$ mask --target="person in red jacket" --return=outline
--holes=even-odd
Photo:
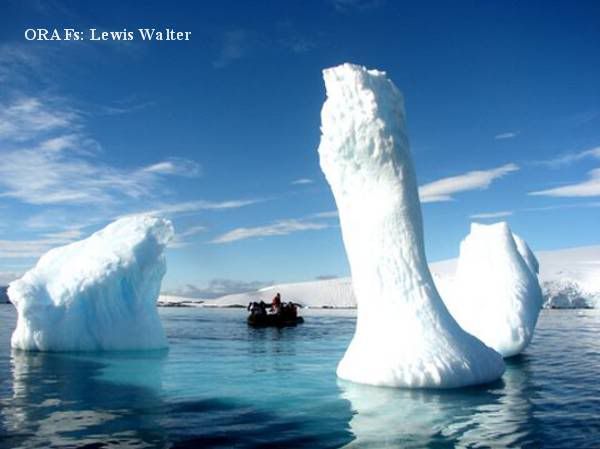
[[[277,293],[275,297],[273,298],[271,306],[271,311],[272,309],[273,313],[280,313],[281,309],[281,297],[280,293]]]

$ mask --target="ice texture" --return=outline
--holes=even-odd
[[[351,270],[358,310],[355,335],[337,369],[340,378],[356,382],[381,386],[449,388],[489,382],[499,378],[504,371],[504,363],[500,355],[461,329],[447,310],[437,291],[428,268],[424,251],[422,219],[416,179],[407,138],[402,94],[382,72],[350,64],[344,64],[324,71],[327,98],[322,109],[321,141],[318,149],[321,167],[333,192],[339,213],[343,239]]]
[[[160,349],[168,345],[156,307],[162,279],[167,270],[163,249],[175,233],[169,220],[147,216],[130,216],[116,221],[86,239],[52,249],[40,258],[37,264],[21,278],[10,284],[8,294],[18,313],[17,325],[11,340],[12,348],[36,351],[83,351]]]
[[[538,266],[537,260],[525,242],[519,237],[512,233],[507,223],[501,222],[495,224],[487,225],[472,223],[470,234],[461,242],[453,293],[445,296],[446,305],[454,317],[463,328],[506,357],[518,354],[528,345],[532,337],[543,302],[543,297],[537,276]]]
[[[533,252],[528,245],[525,240],[516,234],[513,233],[512,236],[515,242],[518,251],[521,256],[532,273],[537,276],[539,273],[539,263]]]

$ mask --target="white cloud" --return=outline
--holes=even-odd
[[[161,204],[157,205],[151,209],[137,212],[133,214],[144,214],[168,216],[183,214],[191,214],[208,210],[220,210],[235,209],[266,201],[266,199],[258,198],[253,199],[241,200],[229,200],[217,202],[213,201],[198,200],[175,203],[167,204]]]
[[[545,206],[536,207],[520,209],[523,211],[528,212],[549,211],[565,209],[580,208],[596,208],[600,207],[600,202],[588,202],[584,203],[578,203],[560,204]]]
[[[142,172],[164,175],[174,175],[194,177],[199,175],[201,170],[199,165],[193,161],[180,158],[171,158],[171,159],[154,164],[143,168]]]
[[[56,229],[63,230],[69,230],[76,229],[80,230],[105,221],[102,215],[93,215],[85,210],[81,211],[73,211],[68,208],[55,208],[49,207],[41,212],[33,214],[28,218],[20,221],[25,228],[39,232],[43,230],[47,231]]]
[[[75,229],[68,229],[61,232],[43,234],[39,239],[21,240],[0,240],[0,259],[20,259],[37,258],[52,248],[58,246],[66,244],[79,239],[82,237],[82,231]]]
[[[279,220],[269,225],[254,227],[240,227],[216,237],[210,243],[220,244],[258,237],[263,237],[287,235],[292,233],[309,230],[318,230],[330,227],[331,226],[325,223],[293,219],[286,220]]]
[[[494,180],[500,178],[513,171],[520,170],[516,164],[510,163],[493,169],[485,170],[472,171],[461,175],[445,178],[420,186],[419,191],[420,198],[422,203],[446,201],[451,201],[453,194],[466,191],[487,189]]]
[[[0,139],[19,141],[23,141],[40,136],[43,133],[64,129],[72,129],[78,127],[79,113],[64,106],[65,105],[54,104],[58,101],[48,99],[44,102],[37,98],[29,97],[23,97],[9,104],[0,104]]]
[[[302,185],[311,184],[315,182],[311,179],[307,178],[301,178],[291,182],[292,185]]]
[[[469,218],[476,219],[483,219],[498,218],[510,216],[514,214],[514,211],[497,211],[499,212],[479,213],[470,215]]]
[[[14,280],[15,280],[21,277],[23,273],[19,272],[9,271],[0,271],[0,286],[5,286],[7,285]]]
[[[190,243],[187,239],[201,233],[207,231],[206,227],[202,225],[196,225],[187,228],[183,231],[177,231],[174,237],[170,243],[169,241],[168,247],[175,249],[187,247]]]
[[[311,214],[310,217],[317,218],[338,218],[339,214],[337,210],[331,210],[333,211],[328,211]]]
[[[501,133],[494,136],[494,139],[499,140],[511,139],[516,137],[521,133],[517,132],[504,132],[506,133]]]
[[[177,234],[182,237],[187,237],[195,235],[199,233],[205,232],[207,230],[206,226],[200,225],[194,225],[196,226],[192,226],[181,232]]]
[[[545,190],[530,192],[529,195],[540,196],[563,197],[591,197],[600,196],[600,168],[596,168],[588,173],[589,179],[585,181]]]
[[[60,102],[35,98],[22,98],[9,104],[0,104],[0,141],[5,149],[0,152],[0,197],[11,197],[30,204],[84,204],[115,203],[125,198],[136,199],[153,196],[165,176],[181,175],[190,176],[197,175],[201,169],[198,164],[190,160],[174,158],[141,168],[125,169],[113,167],[100,161],[98,157],[100,145],[84,134],[81,115]]]
[[[556,168],[576,162],[584,159],[591,158],[600,159],[600,146],[578,152],[574,152],[568,153],[558,157],[547,160],[541,161],[537,161],[537,164],[542,165],[548,166],[552,168]]]

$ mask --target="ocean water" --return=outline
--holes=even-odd
[[[355,329],[353,311],[304,312],[306,324],[286,329],[251,329],[245,323],[245,310],[160,309],[170,343],[170,351],[142,353],[84,354],[38,354],[11,352],[9,342],[16,316],[11,305],[0,307],[0,448],[86,447],[177,448],[379,448],[513,447],[584,448],[600,447],[600,311],[543,311],[533,342],[523,355],[509,362],[503,380],[483,387],[450,391],[412,391],[362,386],[340,381],[335,377],[335,368]]]

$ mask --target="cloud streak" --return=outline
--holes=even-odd
[[[324,229],[331,227],[326,223],[296,219],[288,219],[286,220],[279,220],[273,223],[267,225],[255,227],[239,227],[223,234],[214,239],[209,243],[218,244],[229,243],[246,239],[262,237],[281,236],[303,231]]]
[[[199,200],[189,201],[167,204],[160,204],[151,209],[134,213],[136,214],[143,214],[168,216],[188,214],[192,214],[204,211],[216,211],[240,208],[266,201],[264,198],[257,198],[253,199],[242,199],[219,201],[213,201]]]
[[[514,211],[497,211],[499,212],[478,213],[470,215],[469,218],[474,219],[489,219],[505,217],[510,216],[514,214]]]
[[[183,248],[189,246],[190,242],[188,240],[189,238],[207,231],[206,227],[202,225],[196,225],[188,228],[181,232],[176,232],[174,238],[169,242],[168,247],[176,249]]]
[[[504,132],[506,133],[501,133],[494,136],[494,139],[497,140],[502,140],[511,139],[516,137],[521,133],[517,132]]]
[[[600,196],[600,168],[597,168],[588,172],[588,180],[555,188],[538,191],[530,192],[529,195],[536,196],[565,197],[593,197]]]
[[[61,232],[43,234],[41,238],[28,240],[0,240],[0,259],[24,259],[37,258],[52,248],[72,242],[82,237],[82,232],[77,229],[68,229]]]
[[[292,185],[303,185],[312,184],[315,182],[311,179],[307,178],[299,178],[301,179],[297,179],[291,182]]]
[[[419,195],[422,203],[449,201],[453,200],[453,195],[457,193],[474,190],[483,190],[488,188],[493,181],[520,169],[515,163],[510,163],[493,169],[472,171],[461,175],[445,178],[425,184],[419,187]]]
[[[551,168],[557,168],[577,162],[586,159],[591,158],[600,159],[600,146],[578,152],[574,152],[568,153],[558,157],[546,160],[535,162],[539,165],[543,165],[547,166]]]

